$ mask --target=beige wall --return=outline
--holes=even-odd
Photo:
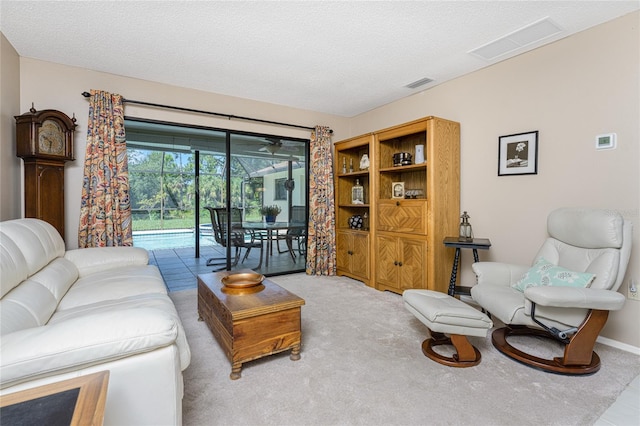
[[[476,237],[490,237],[493,245],[489,252],[481,252],[481,259],[529,263],[545,235],[545,217],[550,210],[562,206],[589,206],[616,209],[635,224],[632,259],[627,277],[640,278],[639,162],[640,70],[638,21],[640,14],[634,13],[568,38],[359,116],[348,119],[154,83],[24,58],[20,59],[20,74],[9,79],[12,84],[20,84],[20,112],[26,112],[34,101],[37,109],[55,108],[77,116],[79,125],[76,135],[76,161],[68,165],[66,174],[67,244],[75,247],[88,103],[79,93],[95,88],[122,94],[127,98],[308,125],[325,124],[335,129],[334,141],[390,126],[428,115],[435,115],[461,122],[462,135],[461,184],[461,208],[469,211]],[[497,177],[497,140],[499,136],[533,130],[540,131],[538,175]],[[126,115],[298,137],[308,137],[308,132],[127,105]],[[628,301],[623,310],[612,314],[602,335],[640,349],[640,335],[634,325],[640,323],[640,302]],[[595,135],[615,131],[618,136],[618,150],[595,152]],[[462,281],[473,281],[469,266],[469,254],[464,254]],[[5,52],[3,39],[3,89],[5,85],[4,67]],[[12,191],[3,179],[2,192]],[[9,160],[3,155],[1,161],[3,170]],[[2,124],[7,122],[3,111]]]
[[[69,115],[76,114],[78,126],[75,135],[75,161],[67,163],[65,171],[65,233],[65,240],[68,248],[77,248],[77,231],[78,227],[84,152],[86,145],[88,102],[80,93],[94,89],[98,89],[120,94],[129,99],[223,113],[297,124],[305,126],[326,125],[332,127],[337,138],[344,138],[348,130],[348,119],[334,116],[199,91],[130,78],[21,57],[21,80],[20,111],[27,111],[34,101],[36,109],[58,109]],[[125,115],[130,116],[246,131],[309,139],[310,131],[202,115],[189,114],[163,109],[125,104]]]
[[[8,220],[21,217],[22,208],[21,195],[21,159],[16,157],[15,138],[15,121],[14,116],[20,114],[20,95],[19,88],[20,76],[19,55],[1,32],[0,34],[0,220]]]
[[[640,282],[640,220],[639,216],[640,114],[639,13],[634,13],[538,49],[356,117],[351,122],[353,136],[429,115],[439,116],[461,122],[461,209],[469,211],[475,236],[491,238],[492,246],[488,252],[480,252],[481,260],[496,260],[529,264],[545,236],[545,219],[550,210],[563,206],[580,206],[616,209],[635,224],[631,264],[622,290],[625,294],[631,276]],[[497,144],[499,136],[539,130],[538,175],[497,177]],[[622,311],[612,313],[602,336],[640,348],[640,301],[628,300]],[[594,150],[596,134],[617,132],[618,148],[610,151]],[[470,254],[464,252],[462,281],[470,285],[474,279],[469,266]]]

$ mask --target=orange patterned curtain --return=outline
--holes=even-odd
[[[80,248],[91,247],[129,246],[133,244],[132,236],[128,170],[124,124],[123,96],[102,91],[91,90],[86,149],[83,179],[78,242]]]
[[[317,126],[315,130],[311,135],[310,146],[309,197],[309,219],[307,251],[306,273],[310,275],[335,275],[336,271],[335,207],[334,202],[334,189],[331,133],[329,127]]]

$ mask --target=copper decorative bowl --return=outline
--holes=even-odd
[[[221,280],[222,284],[227,288],[236,289],[244,289],[259,286],[265,278],[264,275],[255,273],[236,273],[225,276]]]

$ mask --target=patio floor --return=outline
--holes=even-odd
[[[200,248],[200,258],[195,258],[195,249],[191,247],[170,249],[149,250],[149,263],[158,266],[169,291],[178,291],[197,287],[197,275],[212,272],[220,267],[206,265],[208,259],[222,257],[226,255],[225,249],[220,246],[206,246]],[[243,263],[239,262],[235,269],[250,269],[268,276],[297,272],[305,270],[305,257],[296,254],[295,263],[288,252],[279,253],[274,243],[273,253],[269,258],[269,266],[267,267],[264,257],[261,268],[257,268],[258,262],[259,250],[252,250],[248,259]],[[266,247],[263,256],[267,255]],[[245,255],[243,249],[241,257]]]

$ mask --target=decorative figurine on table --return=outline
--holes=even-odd
[[[459,236],[458,240],[462,242],[473,242],[473,234],[471,225],[468,220],[470,217],[465,210],[460,217],[462,219],[460,224],[459,231]]]

